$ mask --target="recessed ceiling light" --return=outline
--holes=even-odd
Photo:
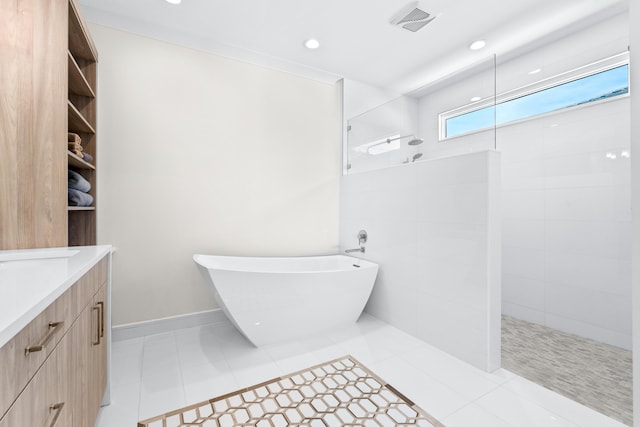
[[[319,41],[315,39],[307,39],[304,44],[306,48],[311,49],[317,49],[320,45]]]
[[[536,74],[542,71],[541,67],[536,69],[532,70],[527,73],[531,75]]]
[[[478,96],[475,96],[471,98],[470,101],[474,102],[477,101],[478,101],[482,98]]]
[[[180,4],[182,0],[166,0],[168,3],[173,4]]]
[[[486,46],[486,41],[482,40],[478,40],[469,45],[469,49],[472,50],[477,50],[481,49]]]

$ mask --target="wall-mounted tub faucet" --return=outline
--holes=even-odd
[[[360,230],[357,236],[358,240],[359,247],[358,248],[348,249],[345,250],[345,253],[349,253],[358,252],[364,253],[365,249],[364,245],[367,241],[368,236],[366,231],[364,230]]]

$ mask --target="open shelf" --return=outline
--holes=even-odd
[[[90,124],[70,101],[68,101],[68,128],[69,132],[79,132],[86,133],[95,134],[95,130]]]
[[[83,151],[79,156],[68,150],[67,158],[68,167],[78,170],[91,185],[94,202],[94,206],[83,207],[75,206],[67,206],[68,234],[68,246],[96,245],[96,177],[97,179],[95,160],[97,139],[96,126],[97,83],[96,78],[98,53],[78,8],[78,0],[68,0],[68,40],[67,51],[68,85],[68,132],[80,134]],[[91,154],[94,159],[91,164],[83,159],[83,153]]]
[[[95,94],[89,83],[87,81],[79,66],[74,58],[70,52],[68,52],[68,63],[69,91],[77,95],[95,98]]]
[[[74,167],[78,169],[84,169],[95,170],[95,166],[90,163],[87,162],[72,152],[68,150],[68,166],[70,167]]]
[[[69,27],[68,34],[68,45],[70,53],[76,58],[82,58],[87,60],[97,62],[97,51],[90,38],[89,33],[86,28],[80,17],[81,16],[74,1],[69,1],[69,19],[68,23]]]
[[[68,206],[68,211],[95,211],[95,207],[93,206],[86,207],[74,206]]]

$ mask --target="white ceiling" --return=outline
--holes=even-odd
[[[439,14],[438,18],[416,34],[391,25],[390,18],[412,1],[384,0],[183,0],[181,5],[172,5],[163,0],[80,0],[87,19],[97,23],[217,53],[330,81],[343,77],[402,92],[407,92],[434,81],[457,69],[463,68],[492,54],[511,55],[537,41],[561,35],[627,9],[629,0],[420,0],[417,5],[425,11]],[[469,43],[478,39],[486,39],[487,48],[473,53],[467,49]],[[303,47],[303,42],[312,36],[322,43],[319,49],[311,51]]]

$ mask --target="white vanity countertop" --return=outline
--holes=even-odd
[[[10,340],[100,260],[112,250],[111,245],[0,251],[0,348]]]

